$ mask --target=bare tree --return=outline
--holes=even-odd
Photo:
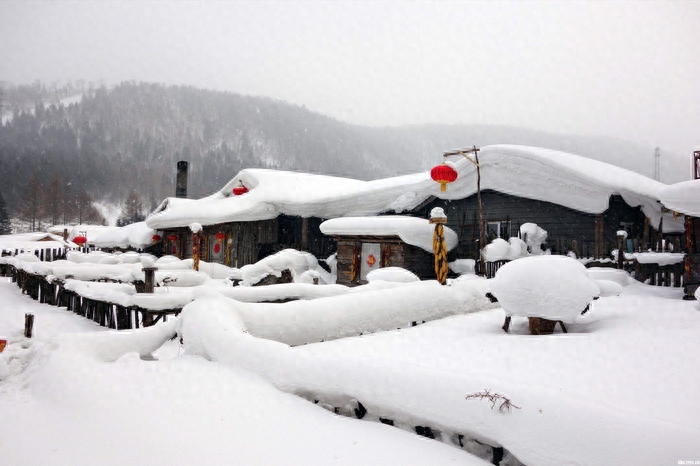
[[[77,216],[78,224],[82,224],[86,218],[89,211],[92,206],[92,199],[83,188],[80,188],[77,193],[75,199],[75,205]]]
[[[63,181],[60,175],[57,171],[54,171],[48,184],[47,188],[43,191],[44,201],[44,205],[46,210],[46,214],[52,225],[58,224],[61,217],[62,210],[63,190]]]
[[[44,211],[44,202],[45,198],[43,194],[43,184],[39,177],[35,172],[27,181],[22,191],[21,206],[19,212],[20,219],[27,222],[31,222],[31,231],[36,231],[37,227],[37,223],[40,224]]]

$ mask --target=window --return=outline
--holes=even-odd
[[[486,237],[489,242],[494,239],[499,238],[508,239],[511,235],[511,221],[487,221],[486,224]]]

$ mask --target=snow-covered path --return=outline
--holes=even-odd
[[[177,356],[180,349],[176,342],[169,342],[155,354],[159,361],[143,361],[133,352],[112,363],[102,362],[74,350],[60,334],[74,332],[109,332],[90,321],[59,308],[38,303],[25,296],[8,279],[0,278],[0,337],[11,341],[1,358],[12,358],[9,367],[17,371],[23,360],[26,370],[0,381],[0,463],[10,465],[185,465],[200,464],[285,465],[372,464],[481,465],[486,463],[460,450],[385,425],[337,416],[295,396],[283,393],[261,378],[246,371],[192,356]],[[21,337],[25,312],[35,313],[35,337],[26,348],[22,348]]]

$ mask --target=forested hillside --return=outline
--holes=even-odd
[[[369,179],[424,170],[438,162],[443,150],[455,147],[499,143],[527,144],[569,151],[619,165],[650,175],[653,149],[614,139],[558,135],[511,127],[483,125],[433,125],[375,128],[347,124],[297,106],[267,98],[246,96],[231,93],[146,83],[124,83],[111,89],[80,84],[48,87],[39,83],[29,86],[4,86],[4,124],[0,128],[0,188],[10,211],[16,214],[32,190],[46,190],[54,177],[65,192],[63,197],[76,196],[81,188],[93,198],[121,203],[133,189],[140,193],[146,211],[174,192],[175,163],[179,160],[190,161],[189,196],[199,197],[212,193],[245,167],[264,167],[348,176]]]

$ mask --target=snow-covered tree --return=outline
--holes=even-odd
[[[0,235],[11,234],[12,230],[9,216],[4,199],[0,191]]]

